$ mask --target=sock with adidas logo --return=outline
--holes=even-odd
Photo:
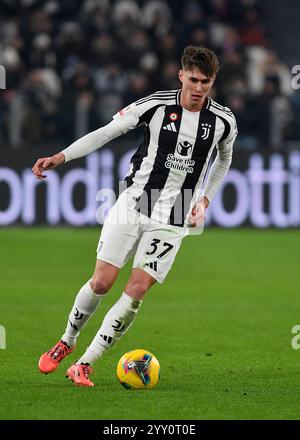
[[[98,307],[103,296],[98,294],[94,293],[88,281],[80,290],[76,297],[75,302],[72,309],[68,319],[68,323],[64,334],[61,339],[70,347],[74,346],[77,338],[80,332],[90,317]]]
[[[135,299],[123,292],[122,295],[115,305],[109,310],[105,317],[101,326],[94,339],[87,349],[85,354],[76,362],[79,363],[88,363],[92,365],[102,356],[104,352],[108,350],[120,337],[122,337],[132,324],[139,309],[143,301]]]

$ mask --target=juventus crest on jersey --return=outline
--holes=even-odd
[[[237,133],[236,123],[233,113],[227,108],[220,105],[208,97],[205,107],[199,112],[192,112],[187,110],[180,105],[180,98],[181,90],[171,90],[158,92],[139,100],[117,113],[114,118],[124,133],[141,124],[145,125],[145,134],[143,142],[131,159],[131,167],[126,179],[129,187],[128,191],[136,201],[136,209],[156,221],[163,223],[179,226],[186,226],[186,219],[195,202],[199,197],[199,192],[204,180],[212,153],[215,147],[222,150],[231,149]]]

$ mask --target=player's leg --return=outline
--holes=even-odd
[[[137,313],[143,303],[142,299],[146,293],[156,281],[151,275],[140,269],[133,269],[131,276],[120,298],[108,312],[105,317],[101,326],[95,337],[83,356],[73,365],[68,370],[67,375],[77,386],[94,386],[93,382],[88,378],[93,371],[91,367],[116,341],[124,335],[133,323]]]
[[[76,298],[73,307],[69,316],[67,326],[65,332],[62,337],[61,340],[65,342],[69,347],[73,347],[80,332],[83,328],[90,317],[95,311],[99,305],[103,297],[110,289],[118,275],[120,268],[104,261],[97,260],[95,270],[92,279],[87,282],[80,290]]]
[[[144,297],[152,285],[155,284],[156,280],[154,277],[143,270],[139,268],[133,268],[131,275],[128,281],[124,290],[124,293],[136,300],[141,301],[145,298]]]
[[[83,285],[76,296],[75,301],[68,318],[66,329],[59,342],[53,347],[42,355],[39,360],[39,369],[42,373],[47,374],[56,370],[60,363],[66,356],[72,352],[75,347],[77,338],[90,317],[95,312],[103,297],[113,284],[117,276],[120,269],[112,264],[99,260],[97,260],[93,278]]]
[[[156,281],[163,282],[170,269],[181,244],[182,240],[186,233],[179,228],[174,228],[160,225],[155,228],[151,227],[144,232],[138,245],[134,261],[134,268],[130,278],[120,298],[117,302],[109,311],[105,317],[101,326],[97,334],[85,353],[70,370],[72,370],[74,381],[77,385],[90,386],[94,386],[89,377],[91,367],[113,344],[125,334],[132,324],[140,308],[146,293]],[[79,380],[75,376],[75,372],[79,376]]]
[[[65,356],[71,353],[75,345],[76,339],[89,318],[97,308],[106,292],[110,289],[116,278],[120,269],[126,262],[138,238],[139,228],[132,214],[128,220],[124,215],[127,205],[126,198],[122,195],[110,211],[103,226],[97,249],[97,261],[95,271],[93,277],[82,287],[77,295],[68,320],[66,329],[60,341],[51,349],[42,355],[39,362],[40,371],[46,374],[54,371]]]
[[[85,363],[94,364],[103,354],[108,349],[129,329],[133,322],[137,313],[141,306],[144,295],[156,281],[151,275],[140,269],[133,269],[131,276],[120,298],[107,313],[99,330],[86,352],[78,361],[78,363]]]
[[[97,257],[98,258],[117,267],[121,268],[135,251],[141,233],[141,229],[138,220],[138,214],[136,210],[132,209],[128,209],[128,204],[126,199],[126,195],[122,194],[118,201],[118,210],[114,210],[114,214],[109,216],[109,222],[105,234],[102,234],[99,243]],[[68,369],[67,376],[77,385],[93,386],[92,382],[88,380],[89,370],[89,365],[93,363],[95,356],[98,358],[98,353],[94,353],[93,348],[95,339],[105,351],[107,344],[111,346],[111,337],[107,332],[102,333],[103,325],[102,325],[92,343],[87,349],[85,354],[73,365]],[[129,324],[139,305],[139,301],[132,302],[125,293],[115,306],[113,306],[104,319],[105,323],[109,322],[113,333],[117,335],[123,331],[125,327]],[[92,287],[96,288],[97,280],[95,277]],[[101,277],[100,277],[98,289],[105,287],[101,285]],[[124,310],[128,311],[125,314]]]
[[[96,336],[90,345],[86,353],[79,361],[82,362],[92,364],[103,355],[103,353],[113,345],[119,338],[125,334],[132,324],[142,304],[145,295],[153,284],[157,281],[162,283],[171,268],[182,241],[186,234],[184,230],[166,225],[148,225],[139,242],[135,256],[131,276],[119,300],[110,310],[105,317],[103,322]]]

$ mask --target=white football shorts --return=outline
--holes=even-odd
[[[139,268],[150,274],[153,278],[162,283],[170,270],[174,261],[176,255],[181,245],[182,239],[189,233],[187,228],[180,227],[154,222],[146,216],[140,213],[134,208],[135,200],[131,197],[126,189],[120,196],[115,204],[109,212],[105,220],[101,233],[97,249],[97,259],[107,262],[119,268],[123,267],[130,258],[134,256],[133,268]]]

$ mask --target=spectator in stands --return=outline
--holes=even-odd
[[[271,147],[280,150],[282,141],[285,139],[291,129],[293,119],[292,112],[292,108],[289,99],[280,92],[280,81],[278,76],[274,75],[265,77],[264,89],[261,94],[257,96],[253,99],[254,116],[255,114],[254,123],[255,130],[258,140],[258,147],[265,149]]]

